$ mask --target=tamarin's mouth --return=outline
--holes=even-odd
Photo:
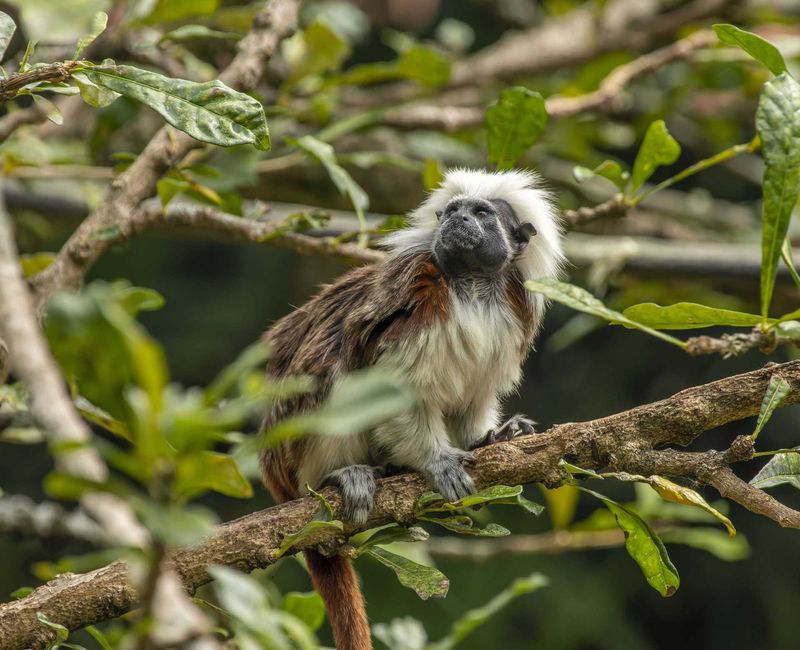
[[[454,249],[458,248],[472,250],[480,244],[483,236],[479,229],[456,222],[451,225],[446,225],[441,229],[439,239],[442,246],[447,249]]]

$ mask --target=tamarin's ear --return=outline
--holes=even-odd
[[[441,210],[436,210],[435,212],[437,219],[441,220],[442,214],[443,216],[443,211]]]
[[[537,234],[536,228],[529,222],[522,222],[515,230],[515,234],[518,241],[523,242],[527,244],[531,238],[533,236]]]

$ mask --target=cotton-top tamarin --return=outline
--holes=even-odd
[[[337,485],[342,491],[345,516],[356,522],[365,521],[372,506],[376,468],[389,465],[417,470],[448,500],[455,500],[475,490],[465,464],[476,446],[531,431],[528,420],[513,418],[500,427],[499,400],[518,384],[522,364],[541,325],[546,300],[523,287],[525,279],[557,276],[562,261],[561,230],[555,208],[533,174],[516,171],[492,173],[458,168],[447,173],[442,183],[410,216],[410,226],[385,239],[389,253],[384,262],[351,270],[270,328],[264,335],[273,352],[267,372],[274,378],[309,374],[318,380],[316,392],[280,401],[265,416],[266,429],[287,417],[317,407],[344,373],[374,365],[395,374],[417,392],[417,406],[368,432],[348,437],[318,435],[294,440],[263,455],[264,479],[277,501],[299,498],[308,486]],[[326,603],[338,650],[368,650],[372,645],[362,597],[349,559],[305,552],[314,583]]]

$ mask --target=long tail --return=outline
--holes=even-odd
[[[337,650],[373,650],[363,597],[350,560],[341,556],[326,557],[315,551],[304,551],[304,555],[315,586],[325,603],[332,627]]]

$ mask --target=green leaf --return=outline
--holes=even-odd
[[[36,615],[37,620],[52,630],[56,632],[56,642],[61,643],[67,639],[69,635],[69,630],[64,626],[49,620],[43,612],[37,610]]]
[[[643,303],[631,306],[624,311],[623,315],[632,321],[659,330],[664,329],[673,330],[702,328],[716,326],[752,327],[762,322],[761,316],[736,311],[711,307],[695,303],[682,302],[666,306],[661,306],[654,303]]]
[[[636,561],[643,573],[648,583],[664,597],[672,596],[679,587],[680,582],[677,570],[671,561],[662,541],[644,520],[635,513],[618,503],[596,492],[583,488],[579,488],[601,500],[612,513],[625,535],[625,541],[626,549],[631,557]]]
[[[479,537],[503,537],[511,534],[507,528],[494,523],[489,523],[483,528],[475,526],[475,522],[471,517],[464,515],[457,515],[446,517],[434,517],[420,516],[419,519],[437,524],[448,530],[461,534]]]
[[[427,634],[421,622],[409,616],[395,618],[389,623],[378,623],[372,626],[373,636],[379,640],[391,650],[427,650]]]
[[[642,144],[634,162],[631,179],[631,191],[636,192],[652,175],[658,167],[673,164],[679,157],[681,150],[680,146],[668,132],[664,120],[657,120],[650,124],[647,130]]]
[[[166,33],[159,38],[159,43],[171,41],[174,42],[182,42],[200,39],[231,40],[238,40],[242,37],[240,33],[215,30],[203,25],[191,24],[189,25],[183,25]]]
[[[74,54],[73,59],[79,59],[81,54],[106,28],[108,21],[108,16],[105,12],[99,11],[93,17],[89,33],[78,41],[75,53]]]
[[[157,0],[151,11],[145,16],[140,19],[142,23],[148,25],[155,25],[165,23],[179,21],[188,18],[213,14],[217,9],[219,5],[219,0]]]
[[[683,527],[668,529],[661,533],[662,541],[666,544],[682,544],[705,551],[724,561],[737,561],[747,558],[750,554],[750,546],[745,537],[740,533],[735,537],[731,537],[726,533],[716,528],[704,527]]]
[[[266,593],[259,583],[252,577],[228,567],[222,566],[211,566],[208,570],[209,575],[215,580],[215,590],[221,606],[232,616],[257,629],[260,624],[259,617],[270,608]]]
[[[333,507],[324,495],[312,489],[308,483],[306,483],[305,487],[309,494],[315,498],[320,504],[320,508],[315,516],[314,520],[325,521],[329,521],[333,520]]]
[[[379,368],[373,368],[349,374],[336,383],[327,399],[317,411],[292,418],[283,422],[268,432],[266,439],[267,445],[274,445],[291,438],[314,433],[337,436],[354,435],[367,430],[384,421],[408,410],[415,403],[415,395],[406,385],[399,382],[394,376]]]
[[[34,101],[45,113],[47,120],[58,126],[63,125],[63,116],[57,106],[49,100],[41,95],[33,94],[31,96]]]
[[[772,415],[774,411],[786,397],[790,390],[790,385],[780,374],[776,374],[771,377],[761,405],[756,426],[752,437],[755,440]]]
[[[116,293],[117,304],[127,312],[130,316],[135,317],[142,311],[157,311],[163,307],[165,303],[164,297],[158,291],[148,288],[132,286],[121,286]]]
[[[158,112],[171,125],[200,141],[226,147],[241,144],[252,144],[257,148],[265,151],[270,149],[269,133],[263,107],[260,102],[246,94],[233,90],[218,80],[202,83],[170,78],[150,71],[106,61],[101,65],[84,67],[83,72],[93,83],[141,102]]]
[[[449,81],[451,69],[450,62],[444,57],[433,50],[422,46],[415,46],[404,51],[396,61],[366,64],[355,66],[338,77],[335,83],[365,85],[396,79],[407,79],[415,81],[429,87],[435,87],[443,85]]]
[[[95,108],[102,108],[111,104],[121,95],[118,93],[94,83],[84,72],[74,72],[71,77],[71,81],[78,87],[81,97],[85,103]]]
[[[417,526],[406,527],[396,524],[392,524],[376,531],[357,548],[354,554],[355,558],[361,556],[371,548],[379,544],[385,545],[397,542],[415,542],[427,540],[430,536],[425,530]]]
[[[37,253],[20,255],[20,264],[22,268],[24,276],[28,278],[32,277],[46,268],[51,264],[55,257],[55,253],[47,252],[41,252]]]
[[[791,485],[800,490],[800,453],[781,453],[774,456],[756,475],[750,482],[751,485],[763,489],[769,488],[785,484]]]
[[[769,69],[776,76],[787,71],[786,64],[779,50],[771,43],[756,34],[740,29],[732,24],[714,24],[712,28],[721,42],[730,45],[738,47]]]
[[[245,348],[234,362],[222,370],[206,388],[204,399],[206,405],[214,405],[230,394],[243,376],[255,369],[261,367],[269,357],[270,351],[268,346],[261,340]]]
[[[496,504],[505,505],[518,505],[528,512],[537,516],[543,512],[543,506],[525,498],[522,494],[523,486],[510,486],[496,485],[484,489],[453,502],[445,502],[441,494],[428,492],[420,496],[416,505],[417,516],[430,512],[451,512],[477,506]]]
[[[415,81],[432,88],[444,85],[449,81],[451,69],[449,61],[439,53],[429,48],[422,46],[415,46],[404,51],[400,56],[397,62],[396,67],[399,77]]]
[[[239,498],[250,498],[253,494],[252,486],[248,480],[243,477],[235,460],[229,455],[217,452],[207,451],[200,452],[180,457],[177,462],[173,487],[174,492],[180,496],[193,497],[206,491],[211,490],[230,497]]]
[[[47,441],[47,437],[41,429],[37,429],[33,427],[7,427],[4,429],[0,430],[0,442],[7,443],[13,445],[38,445]]]
[[[582,312],[593,315],[614,323],[619,323],[640,330],[674,345],[685,349],[685,343],[675,338],[632,320],[620,313],[609,308],[587,291],[579,287],[550,278],[525,281],[525,287],[530,291],[541,293],[550,299]]]
[[[126,440],[130,441],[134,440],[132,434],[126,423],[114,418],[108,413],[102,409],[96,406],[83,397],[78,396],[74,402],[76,408],[82,417],[90,422],[103,428]]]
[[[338,520],[329,521],[313,520],[307,523],[298,532],[285,534],[276,555],[276,559],[282,556],[294,546],[300,542],[318,533],[322,530],[330,530],[343,531],[344,527],[342,522]]]
[[[38,42],[34,41],[28,41],[24,52],[19,64],[18,72],[22,73],[28,70],[30,60],[34,53]],[[2,56],[0,53],[0,59]]]
[[[736,536],[736,531],[730,519],[711,506],[700,494],[693,490],[675,483],[661,476],[654,475],[647,478],[647,483],[664,499],[678,504],[694,506],[699,508],[710,514],[723,524],[731,537]]]
[[[113,646],[106,636],[97,627],[90,625],[84,628],[85,631],[91,635],[100,646],[102,650],[114,650]]]
[[[497,102],[486,110],[486,119],[489,162],[495,164],[498,170],[504,170],[512,168],[529,147],[533,145],[541,136],[547,124],[547,115],[543,98],[539,93],[520,86],[504,89],[500,94]]]
[[[194,505],[189,506],[174,504],[165,505],[146,498],[136,498],[130,500],[136,512],[144,525],[154,537],[170,547],[187,546],[197,543],[212,532],[214,527],[218,522],[217,516],[210,510],[202,506]]]
[[[427,650],[450,650],[458,645],[475,629],[491,620],[497,613],[518,597],[535,591],[547,585],[549,581],[546,577],[537,572],[526,577],[517,579],[508,587],[495,596],[484,605],[478,608],[470,610],[463,615],[453,624],[449,633],[442,639],[427,646]]]
[[[585,469],[569,463],[562,458],[559,462],[559,466],[566,470],[571,475],[585,475],[597,479],[603,480],[605,478],[592,469]]]
[[[622,168],[619,162],[609,160],[605,160],[593,169],[580,166],[576,166],[573,170],[573,174],[577,182],[581,183],[593,177],[599,176],[608,180],[616,186],[620,191],[624,191],[626,185],[630,177],[630,173]]]
[[[282,609],[302,621],[310,630],[315,631],[321,626],[325,619],[326,613],[325,605],[320,596],[315,590],[307,593],[295,592],[290,592],[284,595],[282,605]]]
[[[337,189],[350,200],[358,216],[360,222],[364,224],[364,212],[369,208],[369,199],[366,193],[345,169],[338,164],[333,147],[329,144],[311,136],[307,135],[299,138],[286,138],[287,142],[296,146],[304,151],[320,162],[326,170]]]
[[[419,564],[378,546],[368,549],[366,554],[394,571],[403,586],[413,589],[421,599],[426,600],[431,597],[444,598],[449,588],[449,581],[445,575],[435,568]]]
[[[800,165],[800,84],[789,75],[785,73],[764,84],[756,115],[756,129],[760,138],[765,165],[763,180],[761,288],[761,315],[766,320],[773,293],[778,263],[782,246],[787,234],[790,220],[800,192],[800,177],[797,172]]]
[[[16,25],[13,19],[7,14],[1,11],[0,12],[0,60],[4,57],[7,49],[16,30]]]
[[[33,587],[21,587],[11,592],[10,596],[15,599],[20,599],[24,598],[33,593],[34,589]]]
[[[797,288],[800,288],[800,274],[797,270],[794,264],[791,241],[787,236],[782,245],[781,252],[781,256]],[[796,312],[791,312],[794,316],[792,317],[800,316],[800,309]],[[785,316],[778,320],[790,320],[792,316]]]
[[[46,493],[53,498],[65,500],[78,500],[85,492],[101,492],[110,490],[110,485],[106,483],[102,483],[60,472],[51,472],[44,478],[43,487]]]
[[[425,162],[422,176],[423,186],[427,191],[432,191],[439,187],[444,178],[444,174],[438,161],[429,157]]]
[[[291,72],[286,84],[291,87],[300,80],[308,76],[321,74],[328,71],[340,69],[345,59],[350,55],[351,49],[349,45],[325,20],[317,19],[302,32],[303,54],[291,67]]]

